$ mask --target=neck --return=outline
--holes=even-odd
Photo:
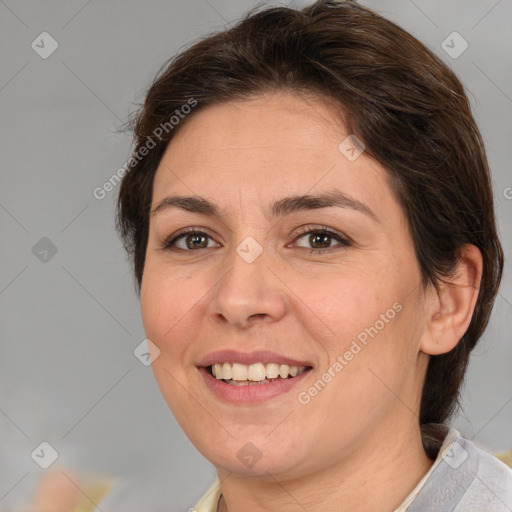
[[[422,446],[419,428],[411,424],[412,429],[408,436],[391,431],[385,440],[375,435],[348,458],[318,472],[291,479],[281,477],[276,475],[264,480],[244,477],[219,469],[218,474],[221,485],[222,495],[219,505],[218,512],[291,512],[318,512],[328,510],[359,512],[393,510],[398,507],[432,466],[432,460],[428,458]]]

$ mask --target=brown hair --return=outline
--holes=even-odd
[[[269,91],[285,90],[310,93],[336,100],[346,113],[344,120],[350,132],[364,142],[367,154],[387,169],[391,186],[407,217],[424,286],[430,281],[437,287],[440,281],[453,275],[461,248],[465,244],[474,244],[483,255],[483,274],[478,299],[469,328],[455,348],[448,353],[430,358],[421,402],[420,423],[442,423],[455,412],[470,353],[486,327],[502,275],[503,255],[496,229],[490,173],[481,136],[473,118],[463,87],[452,71],[420,42],[398,26],[355,2],[321,0],[301,10],[279,7],[251,11],[236,26],[204,38],[165,64],[148,91],[145,102],[129,122],[134,134],[136,156],[151,139],[157,144],[143,158],[139,158],[123,179],[118,199],[117,228],[132,261],[139,295],[147,246],[153,178],[166,146],[176,132],[196,112],[213,104],[247,98]],[[169,118],[192,100],[198,102],[191,114],[177,125],[169,126]],[[155,130],[166,123],[168,129],[155,138]]]

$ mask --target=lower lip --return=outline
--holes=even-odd
[[[260,403],[271,399],[288,392],[308,375],[311,370],[309,369],[294,378],[281,379],[263,384],[244,385],[240,386],[228,384],[212,376],[206,368],[199,368],[201,374],[208,388],[218,397],[230,403],[243,404],[251,404]]]

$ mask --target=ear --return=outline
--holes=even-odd
[[[439,291],[431,284],[427,291],[427,315],[425,328],[420,346],[421,351],[430,355],[437,355],[449,352],[455,347],[469,327],[478,296],[482,274],[483,262],[481,253],[476,246],[468,244],[461,248],[457,266],[454,276],[439,283]]]

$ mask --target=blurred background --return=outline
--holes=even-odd
[[[61,496],[60,510],[140,511],[151,512],[188,511],[215,478],[214,470],[194,449],[175,422],[159,392],[144,355],[144,334],[130,269],[114,228],[114,203],[118,188],[95,194],[130,156],[130,138],[116,132],[145,92],[162,63],[196,39],[231,24],[258,3],[250,0],[107,0],[0,0],[0,105],[1,111],[0,258],[0,512],[33,510],[35,499],[44,510],[45,493]],[[361,2],[410,31],[443,59],[456,72],[466,86],[485,141],[493,175],[499,227],[506,254],[512,254],[512,146],[509,139],[512,132],[512,2],[505,0],[366,0]],[[512,450],[512,275],[509,261],[488,329],[473,355],[464,393],[463,408],[454,425],[468,438],[497,455]],[[312,2],[259,2],[259,4],[300,7]]]

